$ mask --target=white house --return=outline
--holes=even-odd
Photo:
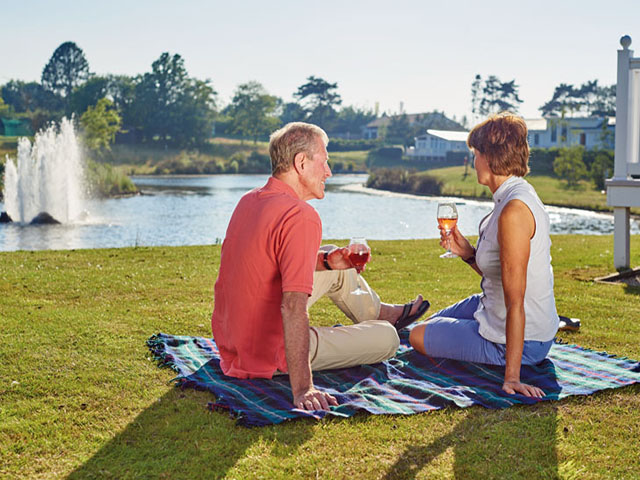
[[[411,114],[405,114],[389,116],[385,114],[368,123],[363,129],[362,136],[366,139],[376,139],[384,137],[384,133],[394,120],[405,120],[407,126],[412,127],[419,125],[425,129],[434,128],[447,129],[451,130],[464,128],[460,124],[446,117],[443,113],[434,111],[434,112]]]
[[[588,150],[599,147],[610,149],[614,149],[615,117],[593,117],[571,118],[545,117],[547,118],[525,119],[529,132],[529,145],[534,148],[545,148],[581,145]]]
[[[429,129],[425,133],[415,138],[415,146],[408,149],[407,154],[410,158],[429,160],[445,160],[448,152],[469,152],[466,142],[468,136],[468,132],[462,131],[453,131]]]

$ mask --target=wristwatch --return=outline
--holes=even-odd
[[[327,251],[325,251],[323,255],[323,263],[326,270],[332,270],[328,262],[328,256],[329,252]]]

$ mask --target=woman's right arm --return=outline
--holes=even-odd
[[[450,239],[450,247],[451,251],[463,259],[480,275],[482,275],[482,273],[475,261],[476,250],[475,249],[459,230],[456,225],[451,231],[449,239],[446,236],[444,228],[439,226],[441,238],[440,244],[443,248],[447,248],[447,243]]]

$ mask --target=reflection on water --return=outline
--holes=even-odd
[[[89,202],[88,209],[90,213],[88,221],[74,224],[26,226],[14,224],[0,224],[0,251],[24,250],[90,248],[134,246],[212,244],[222,240],[233,209],[241,196],[247,191],[266,182],[268,175],[219,175],[209,176],[132,177],[143,194],[128,198],[96,200]],[[323,222],[323,237],[328,238],[347,238],[357,235],[372,239],[438,238],[436,217],[437,199],[375,191],[362,187],[367,175],[336,175],[328,180],[325,199],[310,202],[318,211]],[[613,232],[613,221],[610,215],[568,209],[549,207],[552,233],[608,234]],[[492,202],[456,199],[460,215],[459,227],[465,235],[475,235],[480,220],[491,210]],[[640,233],[638,222],[634,221],[631,229],[634,234]]]

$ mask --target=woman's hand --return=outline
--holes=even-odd
[[[544,391],[537,387],[530,385],[522,383],[519,381],[509,381],[505,379],[504,384],[503,382],[502,390],[509,394],[514,394],[519,393],[528,397],[543,398],[545,395]]]
[[[448,245],[452,253],[453,253],[464,259],[468,258],[474,254],[474,248],[466,238],[461,233],[456,225],[447,236],[446,230],[441,226],[437,226],[440,230],[440,245],[446,249]]]

